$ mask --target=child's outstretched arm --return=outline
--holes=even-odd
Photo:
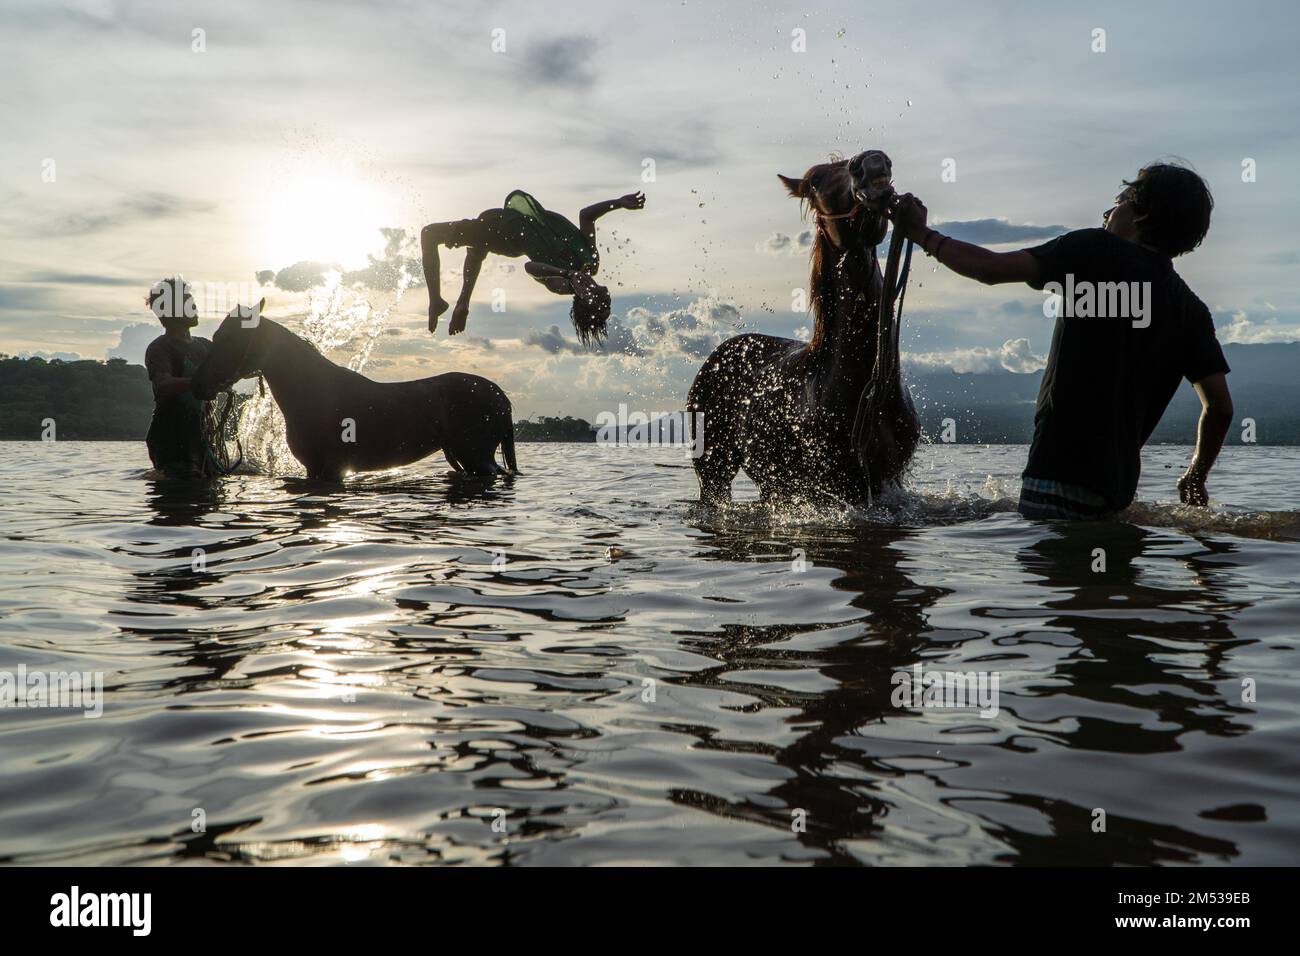
[[[645,197],[643,193],[637,192],[618,198],[591,205],[581,210],[579,224],[582,232],[589,237],[594,237],[596,220],[602,216],[616,209],[638,210],[645,206]]]

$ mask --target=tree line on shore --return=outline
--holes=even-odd
[[[36,357],[20,358],[0,354],[0,440],[40,440],[48,434],[45,422],[53,420],[58,440],[144,440],[153,410],[152,391],[144,368],[121,359],[68,361]],[[1014,376],[1012,384],[991,379],[980,386],[984,394],[971,394],[977,376],[949,374],[922,378],[914,391],[923,428],[934,440],[954,440],[959,444],[1028,443],[1033,435],[1033,405],[1031,396],[1039,376]],[[1245,439],[1240,428],[1229,432],[1229,445],[1251,440],[1268,445],[1300,445],[1300,386],[1253,380],[1250,371],[1233,384],[1239,419],[1250,419],[1257,434]],[[596,442],[597,428],[581,417],[539,416],[514,423],[517,442]],[[1188,445],[1194,440],[1199,405],[1189,387],[1183,387],[1150,440]],[[1252,370],[1255,378],[1276,377],[1265,370]],[[1236,346],[1231,358],[1242,363],[1241,346]]]

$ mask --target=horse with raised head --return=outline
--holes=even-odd
[[[894,197],[891,161],[882,151],[869,150],[849,160],[836,160],[812,166],[801,178],[778,177],[816,217],[809,296],[815,324],[809,342],[753,333],[727,339],[713,351],[695,378],[687,401],[692,424],[702,415],[703,451],[694,462],[704,502],[728,502],[732,480],[742,468],[767,501],[832,499],[858,507],[883,489],[899,482],[915,451],[922,433],[909,395],[901,380],[898,325],[893,310],[902,237],[895,231],[884,276],[875,253],[887,230],[887,214]]]
[[[222,323],[213,337],[211,351],[191,378],[191,389],[200,400],[212,397],[235,382],[261,374],[285,419],[287,445],[311,478],[337,481],[351,472],[380,470],[409,464],[441,449],[455,471],[484,476],[516,471],[511,403],[501,387],[475,374],[452,372],[412,381],[381,383],[329,361],[307,342],[279,324],[260,315],[265,299],[255,307],[238,307]],[[496,447],[501,446],[506,470],[495,463]]]

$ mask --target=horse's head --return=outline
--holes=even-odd
[[[211,348],[206,358],[191,377],[191,392],[201,400],[209,399],[238,381],[259,374],[269,352],[268,321],[260,316],[265,303],[263,299],[254,306],[236,306],[222,322],[213,336]]]
[[[893,197],[891,160],[883,151],[867,150],[848,160],[838,159],[812,166],[800,179],[778,175],[790,194],[800,199],[816,214],[819,230],[839,250],[865,246],[874,246],[883,240],[888,227],[884,212]]]

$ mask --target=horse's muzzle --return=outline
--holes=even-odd
[[[887,155],[880,150],[868,150],[853,158],[849,165],[853,193],[856,200],[869,209],[876,212],[883,210],[892,200],[894,193],[892,182],[892,164]]]

